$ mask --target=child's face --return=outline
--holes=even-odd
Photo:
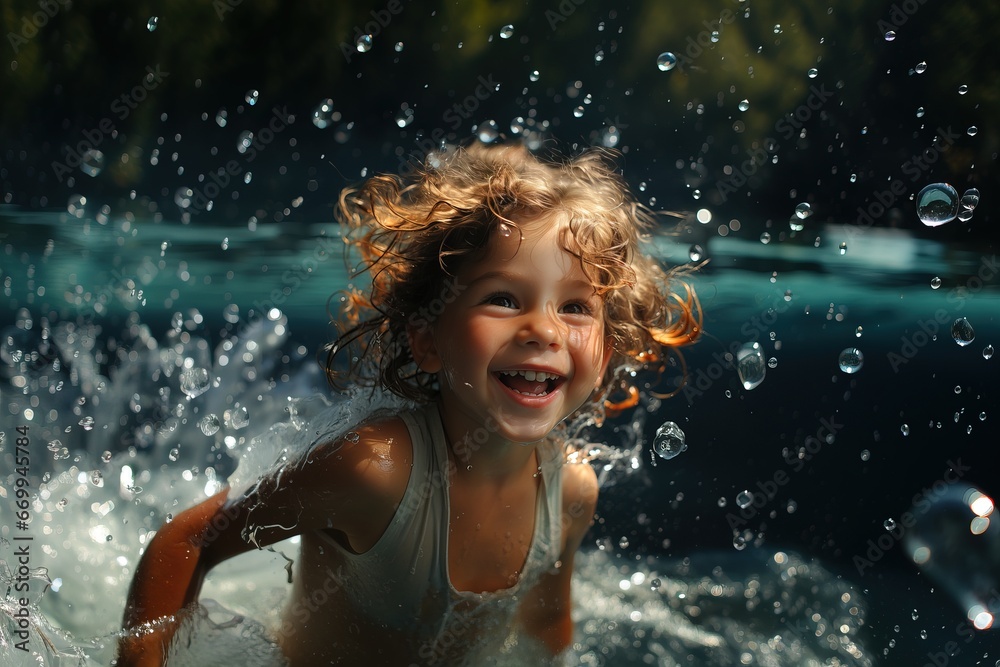
[[[467,260],[442,295],[429,295],[446,304],[442,313],[428,328],[410,331],[414,354],[423,370],[438,374],[445,424],[452,439],[470,436],[480,443],[484,432],[493,440],[531,444],[545,437],[558,423],[582,405],[600,383],[611,352],[604,335],[602,299],[596,295],[578,260],[559,246],[559,231],[563,224],[559,217],[552,216],[520,224],[524,238],[518,243],[518,229],[505,226],[490,241],[483,256]]]

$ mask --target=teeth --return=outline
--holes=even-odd
[[[538,372],[530,370],[515,370],[513,371],[501,371],[502,374],[512,376],[519,375],[530,381],[541,381],[554,380],[559,378],[559,375],[542,372]]]

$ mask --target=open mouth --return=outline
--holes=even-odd
[[[495,373],[500,382],[513,391],[522,395],[539,397],[547,395],[556,389],[565,379],[561,376],[550,373],[528,370],[506,370]]]

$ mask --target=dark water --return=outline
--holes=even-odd
[[[996,373],[987,348],[1000,342],[997,260],[988,248],[957,248],[904,233],[817,226],[800,235],[767,244],[733,237],[701,241],[710,263],[691,278],[705,306],[706,339],[684,352],[689,380],[680,394],[608,425],[597,439],[624,449],[634,444],[635,432],[624,428],[638,418],[644,438],[640,471],[610,474],[585,551],[604,552],[622,564],[650,562],[649,568],[688,584],[718,567],[752,577],[764,571],[776,552],[789,553],[831,573],[813,581],[812,603],[821,609],[831,598],[816,587],[839,585],[862,601],[865,613],[855,635],[874,664],[920,664],[953,650],[952,664],[992,664],[999,656],[995,631],[974,631],[965,615],[976,601],[997,613],[998,529],[993,521],[980,536],[971,533],[968,487],[995,494]],[[260,377],[237,378],[250,393],[323,391],[312,357],[329,336],[326,300],[348,281],[335,226],[320,221],[244,228],[81,217],[60,213],[26,215],[4,212],[2,257],[5,295],[3,422],[8,463],[16,424],[32,424],[38,437],[89,451],[92,462],[105,449],[115,454],[132,446],[153,453],[138,435],[145,419],[160,426],[172,416],[147,406],[133,416],[120,407],[122,429],[100,430],[116,388],[124,405],[136,380],[128,378],[129,361],[113,350],[143,349],[133,327],[141,323],[163,351],[177,344],[196,359],[229,337],[267,340],[251,323],[275,307],[283,311],[290,336],[264,360],[254,360]],[[18,376],[35,377],[51,366],[54,355],[43,332],[67,323],[99,326],[90,345],[100,377],[110,385],[103,408],[91,411],[99,428],[84,433],[51,387],[18,388]],[[214,465],[221,477],[231,471],[215,447],[193,447],[180,440],[181,461],[159,459],[162,476],[178,479],[193,464]],[[686,432],[688,449],[675,459],[651,465],[649,442],[657,426],[670,419]],[[756,341],[769,365],[762,383],[747,391],[727,354]],[[661,240],[657,250],[667,263],[689,262],[690,241],[701,229],[695,224]],[[597,560],[587,564],[588,608],[615,592]],[[773,633],[787,641],[813,631],[805,618],[779,615]],[[738,604],[721,615],[749,633],[761,620]],[[851,375],[838,368],[838,355],[851,346],[863,352],[863,367]],[[964,347],[953,340],[951,325],[963,317],[975,328],[975,339]],[[54,559],[50,576],[75,581],[64,557]],[[933,555],[922,567],[914,563],[915,536]],[[281,407],[267,410],[251,405],[251,418],[279,420]],[[182,330],[209,341],[207,351],[186,347]],[[68,469],[74,460],[47,460],[53,475]],[[38,352],[25,372],[19,352]],[[743,490],[751,493],[746,509],[736,505]],[[5,539],[15,532],[5,520]]]

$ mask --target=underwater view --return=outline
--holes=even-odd
[[[810,8],[744,0],[701,3],[491,2],[243,3],[239,1],[83,4],[66,0],[14,1],[0,10],[5,46],[0,115],[0,525],[0,665],[114,665],[129,585],[152,535],[181,511],[226,487],[242,491],[325,432],[342,434],[373,408],[368,393],[330,389],[322,365],[357,264],[333,215],[340,191],[378,173],[411,174],[453,145],[522,143],[538,154],[572,155],[594,145],[609,151],[637,199],[662,215],[646,249],[668,267],[682,266],[704,309],[703,336],[662,372],[639,371],[637,403],[584,433],[601,488],[596,515],[576,559],[573,580],[573,643],[562,660],[570,665],[1000,666],[1000,532],[993,500],[998,492],[996,346],[1000,344],[1000,276],[995,215],[1000,87],[991,35],[1000,13],[990,2],[844,2]],[[234,558],[212,570],[171,651],[170,665],[282,665],[278,640],[300,540],[293,539]],[[538,649],[526,644],[494,657],[497,664],[544,664]],[[430,653],[412,664],[446,664],[444,654]]]

